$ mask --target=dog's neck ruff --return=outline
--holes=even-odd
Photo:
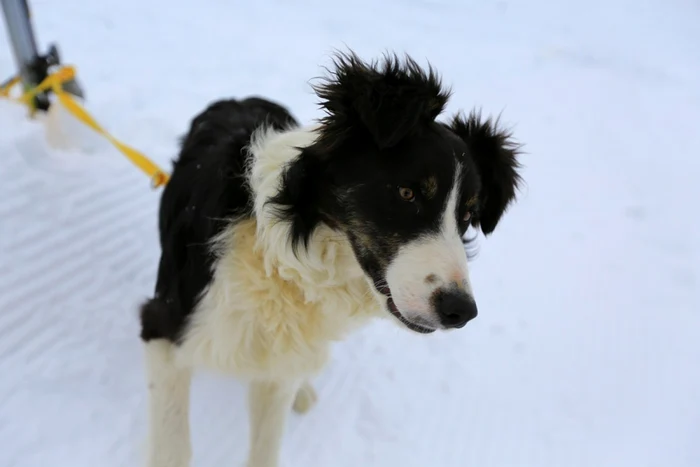
[[[274,271],[284,279],[296,282],[304,290],[306,301],[315,301],[322,297],[314,297],[320,288],[336,287],[368,288],[364,293],[378,296],[374,291],[356,259],[349,242],[345,236],[324,224],[319,225],[313,234],[307,248],[300,248],[298,259],[291,248],[289,223],[279,219],[274,206],[267,202],[279,191],[283,173],[287,166],[299,156],[299,148],[311,145],[318,138],[317,125],[279,132],[272,129],[262,128],[254,134],[250,145],[251,159],[248,169],[248,183],[253,194],[253,211],[257,223],[256,234],[256,246],[263,254],[265,270],[268,275]]]

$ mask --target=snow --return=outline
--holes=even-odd
[[[320,116],[308,82],[321,74],[333,48],[351,47],[367,58],[392,49],[435,64],[455,92],[449,111],[476,106],[502,117],[526,146],[526,190],[493,236],[480,242],[480,254],[471,269],[481,317],[459,332],[425,337],[379,322],[337,346],[331,366],[316,383],[321,400],[309,415],[291,417],[284,443],[284,466],[597,467],[696,467],[700,465],[700,221],[696,205],[700,198],[700,53],[700,6],[690,0],[495,1],[438,0],[329,2],[323,1],[190,2],[115,0],[33,0],[33,18],[41,46],[57,40],[65,60],[77,65],[90,110],[112,133],[167,167],[190,118],[213,98],[258,94],[284,102],[304,122]],[[145,434],[145,388],[135,308],[152,290],[157,259],[156,212],[159,192],[150,191],[147,178],[102,139],[92,138],[87,151],[49,149],[42,126],[25,118],[23,108],[0,101],[0,467],[140,466]],[[195,466],[241,465],[248,447],[244,386],[218,375],[199,374],[193,389],[192,417]],[[0,45],[0,76],[15,70],[9,48]]]

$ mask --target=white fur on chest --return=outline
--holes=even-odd
[[[237,221],[214,242],[218,258],[212,282],[200,300],[178,352],[186,363],[232,374],[245,379],[278,379],[300,378],[318,372],[327,361],[330,344],[381,313],[382,301],[362,272],[345,237],[325,226],[319,227],[312,237],[308,252],[301,251],[298,259],[292,253],[288,241],[288,225],[276,220],[266,209],[264,202],[276,192],[284,164],[295,157],[297,152],[294,148],[310,143],[314,137],[312,130],[299,130],[283,134],[262,133],[252,147],[254,157],[248,180],[255,195],[255,218]]]

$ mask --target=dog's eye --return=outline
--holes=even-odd
[[[415,200],[415,195],[413,190],[409,188],[405,187],[399,187],[399,194],[403,200],[411,202]]]
[[[463,221],[465,222],[469,222],[471,220],[472,216],[472,212],[468,211],[467,211],[463,217]]]

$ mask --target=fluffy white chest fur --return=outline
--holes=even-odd
[[[183,343],[177,350],[177,358],[187,366],[200,366],[232,374],[248,380],[262,379],[268,380],[305,378],[319,371],[326,362],[331,342],[339,339],[374,316],[383,316],[383,302],[360,268],[345,237],[325,226],[320,227],[314,235],[308,249],[295,258],[288,246],[288,225],[277,221],[264,202],[276,192],[284,165],[299,154],[295,147],[309,146],[316,136],[313,128],[304,128],[292,132],[278,133],[262,130],[254,139],[251,149],[253,161],[249,169],[248,182],[255,194],[254,219],[234,220],[212,246],[217,258],[213,281],[202,297],[186,333]]]

